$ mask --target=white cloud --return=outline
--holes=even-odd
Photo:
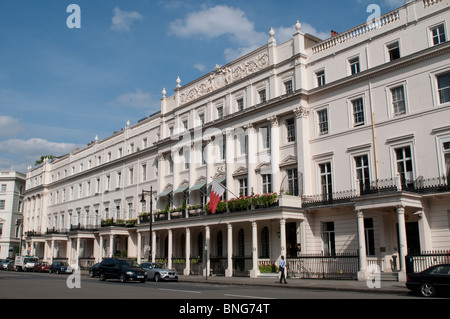
[[[113,11],[114,13],[114,17],[113,15],[111,29],[119,31],[129,31],[131,28],[132,23],[137,20],[142,20],[143,16],[139,13],[135,11],[128,12],[126,11],[122,11],[119,7],[115,7]]]
[[[224,52],[224,56],[227,61],[231,61],[254,50],[263,45],[269,40],[268,29],[267,32],[260,32],[256,30],[254,24],[241,9],[231,7],[224,5],[219,5],[212,7],[204,7],[199,11],[190,13],[183,19],[178,19],[172,22],[169,27],[169,33],[180,37],[187,38],[211,39],[223,36],[227,36],[235,46],[226,48]],[[295,31],[294,25],[287,27],[282,27],[274,28],[276,32],[275,37],[278,43],[284,42],[291,38]],[[311,34],[323,39],[328,37],[327,33],[319,32],[308,24],[303,23],[303,32]]]
[[[255,32],[254,23],[247,18],[245,12],[237,8],[230,7],[223,5],[219,5],[211,8],[204,8],[200,11],[188,14],[185,19],[178,19],[171,23],[169,27],[171,33],[183,37],[204,37],[209,39],[218,37],[224,35],[228,35],[234,41],[240,44],[253,43],[266,39],[265,33]]]
[[[50,154],[53,155],[58,156],[66,154],[72,151],[79,146],[75,144],[69,143],[61,143],[51,142],[44,139],[38,138],[32,138],[27,140],[15,139],[11,139],[3,141],[0,141],[0,151],[2,152],[15,154],[27,156],[38,156]]]
[[[115,105],[122,106],[138,108],[150,108],[154,106],[158,106],[159,101],[155,98],[148,92],[144,92],[137,88],[136,92],[126,93],[118,96],[113,104]]]
[[[206,68],[204,64],[200,63],[195,63],[193,67],[201,72],[203,72]]]
[[[0,116],[0,138],[2,138],[12,136],[17,134],[24,130],[24,127],[21,125],[19,120],[11,117],[9,116]]]
[[[12,139],[0,141],[0,154],[2,154],[2,158],[0,158],[0,170],[8,170],[13,169],[18,171],[25,172],[28,166],[34,166],[35,161],[41,158],[41,156],[46,155],[62,156],[71,152],[75,149],[84,147],[84,145],[78,145],[70,143],[63,143],[51,142],[41,138],[32,138],[27,140],[17,139]]]

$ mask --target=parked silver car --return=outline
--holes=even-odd
[[[148,280],[155,280],[156,282],[163,281],[178,281],[178,274],[176,270],[170,269],[168,269],[166,265],[161,263],[144,262],[139,265],[143,268],[144,268],[147,273],[148,277]]]

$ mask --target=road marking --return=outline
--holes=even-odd
[[[202,293],[198,291],[194,291],[180,290],[173,289],[161,288],[157,288],[160,290],[170,291],[177,292],[192,293],[200,294]]]
[[[264,297],[252,296],[242,295],[228,294],[224,294],[224,296],[235,297],[247,298],[254,299],[276,299],[274,298]]]

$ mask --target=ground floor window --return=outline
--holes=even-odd
[[[332,256],[336,254],[335,247],[335,233],[334,222],[323,222],[322,225],[322,233],[323,247],[323,251],[324,255],[328,256]]]

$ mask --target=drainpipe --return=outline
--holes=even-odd
[[[377,141],[375,125],[375,118],[373,106],[372,95],[372,86],[371,79],[369,79],[369,100],[371,116],[371,120],[372,124],[371,126],[372,130],[372,134],[374,150],[375,171],[375,179],[378,184],[379,176],[379,169],[378,164],[379,164],[378,160],[377,147]]]

